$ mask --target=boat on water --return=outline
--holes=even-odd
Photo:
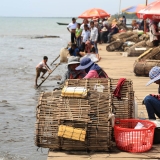
[[[68,25],[68,23],[63,23],[57,22],[58,25]]]

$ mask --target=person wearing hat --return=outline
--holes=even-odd
[[[80,61],[80,64],[77,68],[76,66],[76,70],[86,70],[84,71],[88,74],[84,77],[84,79],[95,78],[108,78],[108,76],[103,69],[96,64],[92,61],[91,60],[90,58],[84,57],[86,58],[82,58]]]
[[[75,33],[77,26],[76,19],[74,18],[72,18],[72,22],[67,26],[67,30],[71,33],[71,43],[74,43],[75,41]]]
[[[68,58],[68,69],[62,78],[60,82],[56,82],[59,84],[63,84],[64,83],[66,79],[82,79],[84,78],[86,74],[84,70],[80,70],[80,71],[75,70],[75,68],[79,65],[80,61],[79,63],[79,57],[72,56]]]
[[[107,37],[108,37],[108,39],[107,43],[110,43],[111,41],[111,39],[112,35],[113,35],[119,32],[119,30],[117,26],[117,20],[115,18],[112,22],[112,24],[111,28]]]
[[[155,115],[157,115],[160,119],[160,95],[158,95],[151,94],[147,96],[146,96],[144,100],[143,101],[143,102],[146,107],[149,119],[153,119],[154,120],[156,119]],[[156,66],[154,67],[150,70],[149,75],[149,76],[151,80],[145,85],[147,86],[153,83],[158,84],[159,86],[158,93],[160,94],[160,67]]]

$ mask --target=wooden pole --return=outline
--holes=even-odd
[[[146,34],[147,27],[145,26],[147,26],[146,21],[145,19],[144,21],[144,34]],[[148,4],[148,0],[146,0],[146,5],[145,3],[146,7]]]
[[[59,62],[55,67],[47,76],[43,81],[42,79],[42,82],[36,87],[39,88],[44,82],[51,74],[60,64]]]
[[[50,65],[52,65],[60,56],[59,54],[58,57],[54,60],[53,61]]]

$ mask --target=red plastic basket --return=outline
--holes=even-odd
[[[144,152],[152,148],[154,132],[155,127],[156,127],[154,123],[147,120],[131,119],[116,119],[115,122],[114,130],[116,145],[119,149],[130,152]],[[138,129],[134,129],[138,122],[142,123],[145,127],[146,128]]]

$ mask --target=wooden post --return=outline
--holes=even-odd
[[[55,67],[51,72],[51,73],[49,73],[47,77],[43,80],[42,81],[37,87],[38,89],[40,87],[43,82],[44,84],[44,82],[51,74],[56,68],[61,64],[59,62]]]
[[[146,34],[146,32],[147,26],[146,28],[147,24],[146,26],[146,20],[144,20],[144,34]],[[146,0],[146,7],[148,4],[148,0]]]
[[[58,57],[54,60],[53,61],[50,65],[52,65],[60,56],[59,54]]]

